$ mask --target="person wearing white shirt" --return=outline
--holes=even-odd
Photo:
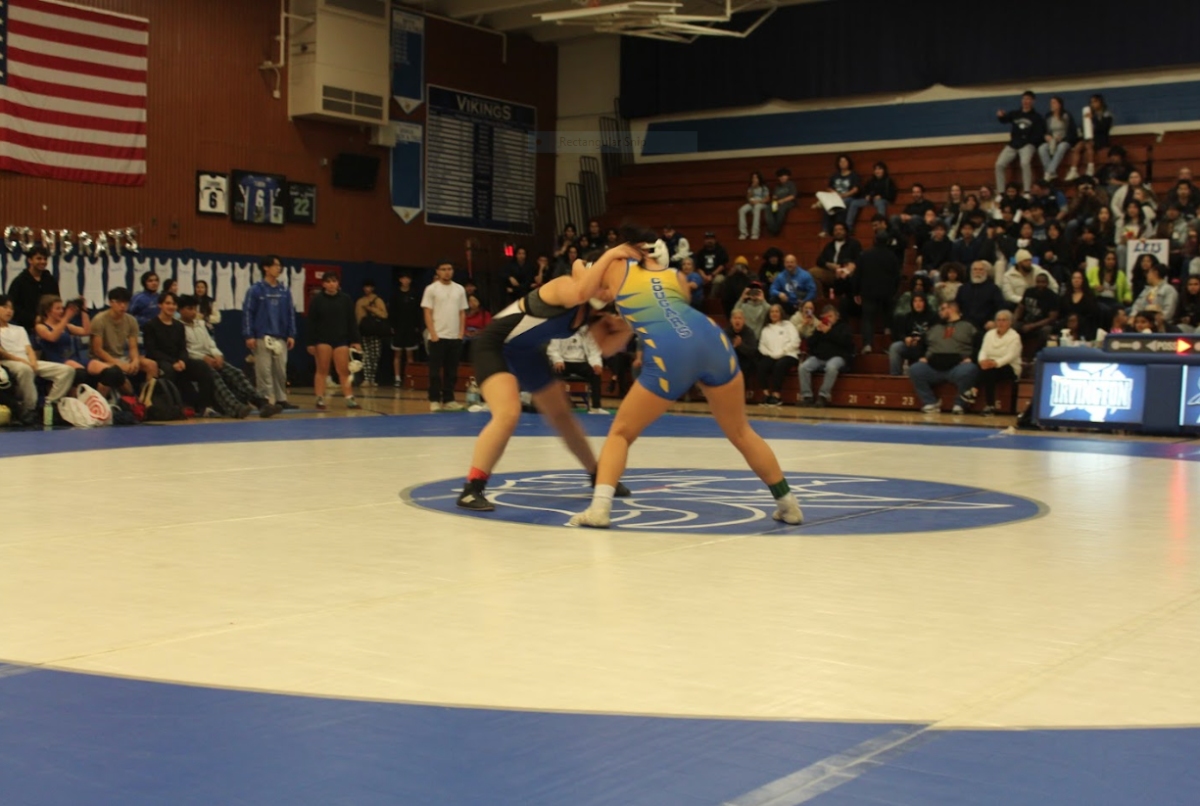
[[[434,281],[425,288],[421,304],[428,336],[429,372],[429,385],[428,396],[431,411],[436,412],[444,408],[449,411],[460,411],[464,407],[453,399],[465,332],[468,303],[464,287],[453,281],[454,265],[446,260],[437,266]]]
[[[37,376],[52,381],[52,387],[46,397],[47,403],[52,403],[66,396],[70,391],[75,378],[75,370],[64,364],[38,360],[33,350],[25,328],[11,323],[16,312],[11,297],[0,294],[0,366],[4,367],[16,389],[21,410],[19,417],[26,424],[36,423],[38,395],[34,380]]]
[[[995,400],[997,383],[1001,381],[1017,381],[1021,370],[1022,343],[1019,333],[1011,327],[1014,321],[1012,311],[1002,310],[995,315],[995,327],[985,334],[978,356],[978,363],[980,368],[979,383],[983,390],[986,404],[982,412],[984,416],[993,416],[996,411]]]
[[[1001,290],[1006,301],[1014,306],[1020,304],[1027,288],[1035,286],[1037,275],[1047,275],[1050,289],[1055,293],[1059,293],[1059,285],[1056,279],[1045,269],[1032,263],[1032,254],[1027,250],[1022,248],[1017,250],[1014,256],[1014,265],[1002,275]]]
[[[601,406],[601,381],[603,366],[601,351],[595,341],[588,333],[588,329],[585,325],[568,338],[551,340],[547,346],[547,357],[558,376],[573,375],[581,377],[589,382],[591,405],[588,413],[599,414],[608,414]]]
[[[767,393],[762,404],[772,406],[782,406],[780,390],[787,374],[799,364],[800,340],[799,334],[794,325],[783,317],[783,308],[778,303],[770,307],[767,322],[759,336],[759,347],[760,357],[758,367],[759,386]]]
[[[282,406],[269,404],[266,398],[259,394],[244,372],[226,363],[223,353],[217,346],[210,333],[206,323],[199,313],[199,301],[194,295],[184,295],[178,299],[180,321],[184,327],[188,358],[205,362],[212,374],[214,397],[217,407],[227,416],[243,420],[254,407],[258,409],[262,418],[268,418],[282,411]]]

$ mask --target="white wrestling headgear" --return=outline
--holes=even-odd
[[[667,246],[661,238],[652,243],[645,243],[640,245],[641,249],[660,266],[666,268],[669,264],[670,258]]]

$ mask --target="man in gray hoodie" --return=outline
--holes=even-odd
[[[923,405],[922,412],[935,413],[940,410],[939,398],[932,389],[935,384],[946,382],[954,383],[959,392],[952,410],[953,414],[963,414],[966,407],[972,404],[975,398],[974,388],[978,377],[979,369],[972,359],[976,328],[962,317],[957,302],[941,304],[939,311],[943,321],[928,330],[926,335],[927,353],[910,367],[910,378]]]

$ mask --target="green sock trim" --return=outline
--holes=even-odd
[[[776,483],[769,485],[769,489],[774,498],[777,500],[787,495],[790,491],[789,485],[786,479],[783,479]]]

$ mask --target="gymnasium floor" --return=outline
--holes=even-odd
[[[585,477],[535,417],[525,418],[492,485],[498,512],[460,515],[452,505],[483,415],[429,412],[416,393],[367,389],[362,413],[300,411],[274,420],[0,435],[0,614],[0,805],[11,806],[474,804],[536,806],[835,806],[1003,804],[1200,804],[1200,442],[1008,433],[1010,421],[906,415],[786,409],[760,421],[805,506],[806,525],[787,528],[769,519],[771,500],[705,416],[669,415],[636,445],[613,530],[572,530],[562,524],[588,501]],[[609,417],[582,417],[598,449]]]

